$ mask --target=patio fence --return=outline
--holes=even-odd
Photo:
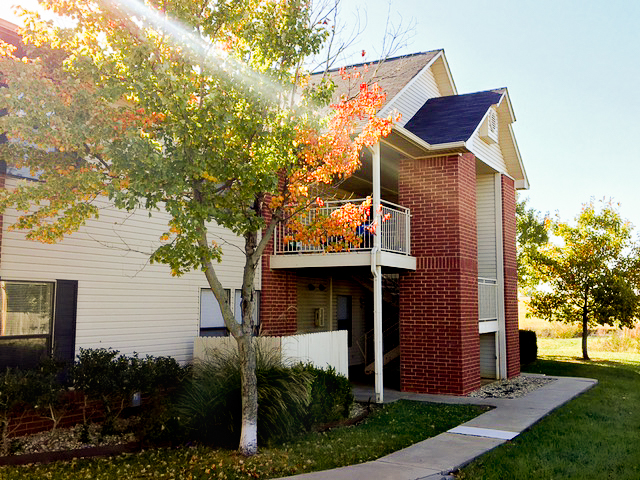
[[[348,336],[346,330],[302,334],[290,336],[276,337],[255,337],[261,348],[279,350],[286,363],[293,364],[300,362],[310,363],[319,368],[333,367],[337,373],[341,374],[348,378]],[[229,351],[237,349],[237,343],[233,337],[196,337],[194,344],[194,360],[206,360],[207,352],[211,350]]]

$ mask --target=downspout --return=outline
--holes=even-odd
[[[374,224],[376,228],[373,247],[371,251],[371,271],[373,276],[374,290],[374,356],[375,378],[375,393],[376,403],[383,403],[383,345],[382,322],[382,284],[381,267],[377,262],[377,256],[381,249],[381,233],[380,210],[381,201],[380,176],[380,143],[376,143],[371,149],[372,155],[372,169]]]

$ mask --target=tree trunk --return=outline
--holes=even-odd
[[[589,331],[588,328],[588,313],[586,300],[583,308],[582,319],[582,351],[584,360],[590,360],[587,349],[587,340]]]
[[[252,336],[244,334],[236,338],[238,345],[241,368],[242,417],[241,433],[239,449],[240,453],[247,456],[256,454],[258,449],[257,431],[258,409],[257,383],[256,372],[256,354],[255,347]]]

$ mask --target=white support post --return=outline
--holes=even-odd
[[[502,209],[502,174],[496,173],[494,179],[495,224],[496,246],[497,282],[497,302],[498,324],[499,332],[497,337],[498,341],[496,346],[497,348],[499,379],[507,379],[507,373],[506,327],[505,314],[504,291],[504,259]]]
[[[383,370],[384,366],[383,359],[382,305],[382,285],[381,266],[377,264],[377,253],[381,251],[381,238],[382,230],[380,214],[381,199],[380,176],[380,143],[376,143],[372,148],[373,157],[372,166],[373,199],[374,223],[376,227],[374,238],[374,245],[371,256],[371,269],[373,274],[374,288],[374,362],[375,370],[375,391],[376,403],[383,403]]]

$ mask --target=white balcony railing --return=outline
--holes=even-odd
[[[498,319],[498,289],[497,280],[486,278],[478,278],[478,307],[479,321],[489,321]]]
[[[373,248],[375,235],[381,234],[381,250],[406,255],[410,255],[410,209],[382,200],[381,218],[388,217],[374,233],[370,232],[366,224],[357,227],[357,232],[360,243],[348,243],[341,251],[367,251]],[[275,255],[299,253],[321,253],[326,250],[324,246],[313,245],[295,241],[285,241],[285,239],[293,238],[294,234],[287,226],[280,224],[274,233]],[[317,214],[327,216],[333,211],[348,203],[358,205],[366,199],[354,199],[356,200],[332,201],[325,202],[324,206],[310,209],[306,214],[306,221],[311,223]],[[342,238],[330,237],[327,243],[341,243]]]

